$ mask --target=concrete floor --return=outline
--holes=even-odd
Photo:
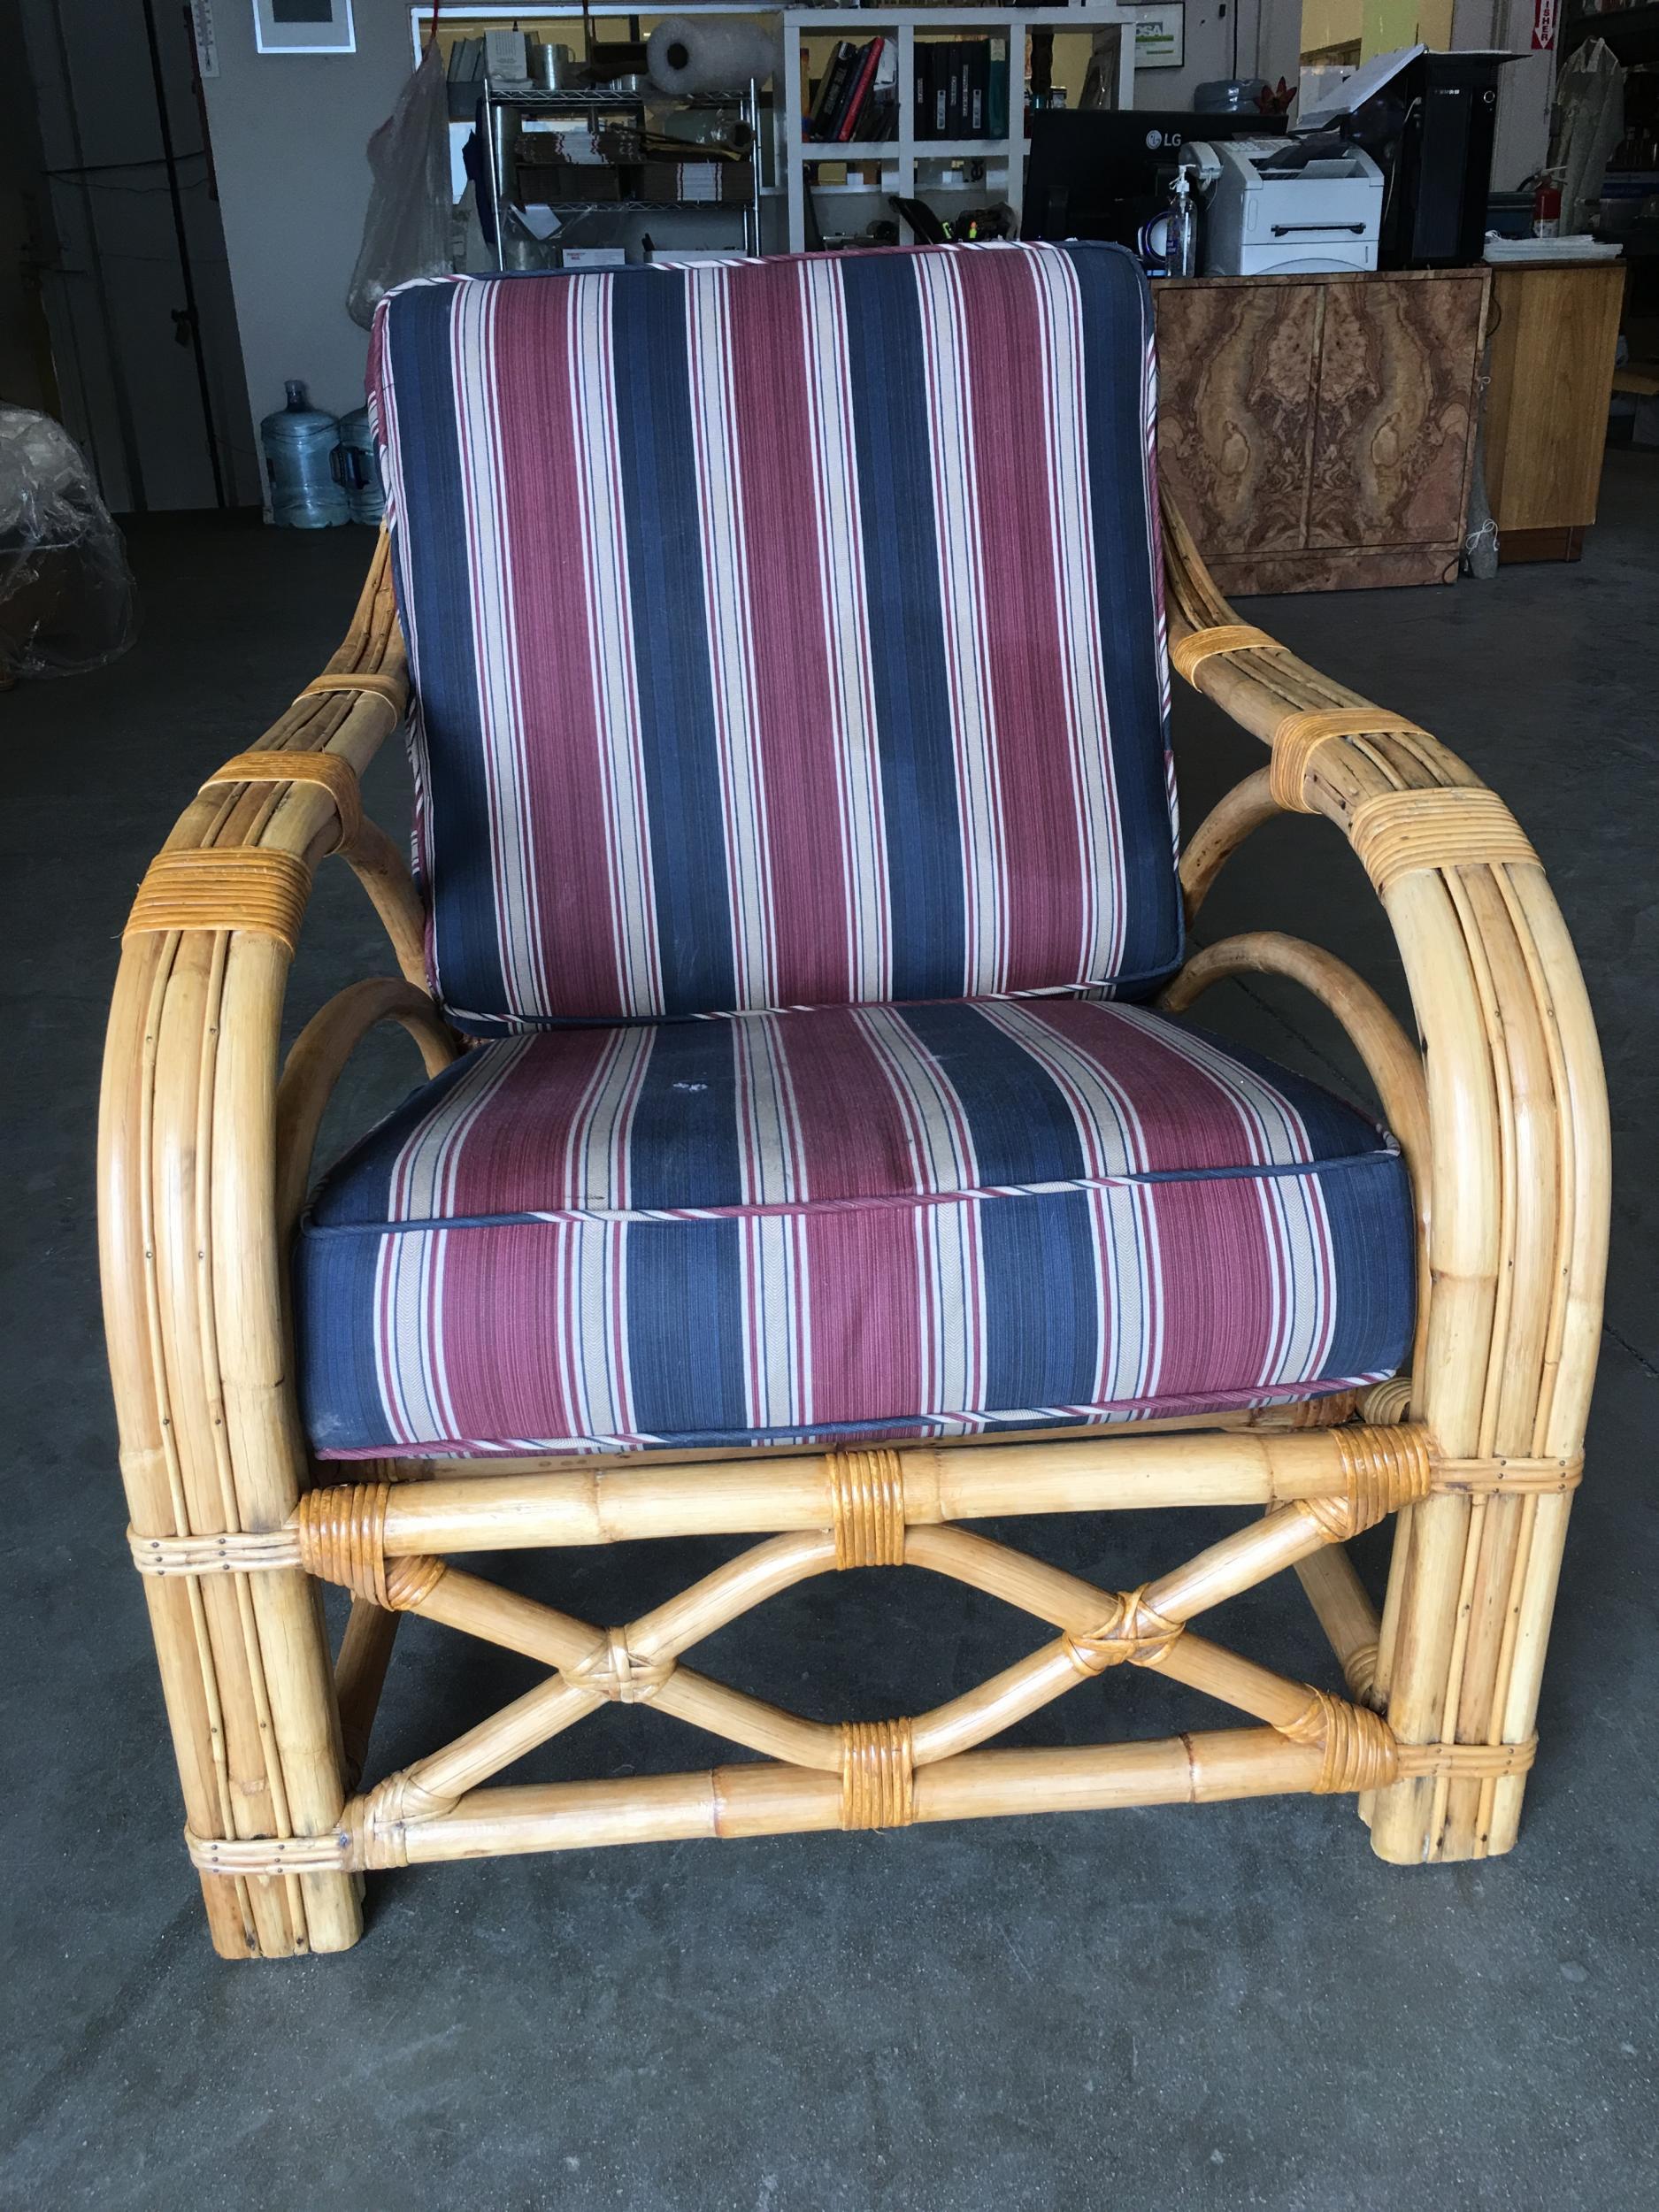
[[[20,688],[0,705],[10,788],[4,888],[15,1075],[4,1110],[11,1177],[4,1324],[13,1389],[4,1553],[9,1730],[0,1789],[9,2025],[0,2088],[0,2205],[59,2208],[621,2208],[634,2212],[1026,2212],[1094,2208],[1649,2208],[1655,2201],[1655,1514],[1649,1440],[1659,1424],[1654,862],[1659,635],[1659,466],[1628,455],[1610,462],[1600,526],[1580,566],[1510,570],[1489,586],[1290,600],[1251,608],[1311,659],[1432,726],[1510,797],[1550,867],[1602,1020],[1619,1146],[1613,1277],[1587,1481],[1576,1513],[1521,1846],[1503,1861],[1407,1872],[1374,1861],[1348,1801],[1293,1801],[496,1863],[377,1878],[368,1939],[346,1958],[232,1969],[211,1955],[192,1891],[138,1586],[127,1563],[96,1293],[92,1176],[95,1085],[118,933],[138,875],[197,778],[262,730],[335,642],[370,542],[362,531],[312,538],[196,517],[134,529],[146,627],[131,657],[96,676]],[[945,1585],[858,1575],[808,1586],[723,1632],[710,1671],[825,1717],[915,1709],[979,1678],[1030,1645],[1021,1619]],[[1323,826],[1286,820],[1257,837],[1214,896],[1204,934],[1271,923],[1320,939],[1379,979],[1394,975],[1385,930],[1358,870]],[[417,1755],[512,1695],[529,1678],[512,1661],[410,1623],[373,1755],[377,1770]],[[626,1617],[720,1555],[707,1544],[503,1562],[503,1572],[595,1618]],[[1197,1548],[1226,1517],[1193,1514],[1179,1532],[1135,1517],[1025,1526],[1018,1540],[1076,1570],[1122,1585]],[[651,1715],[605,1714],[529,1765],[540,1776],[692,1766],[719,1753]],[[297,1021],[343,982],[387,964],[349,879],[326,870],[293,999]],[[1029,1741],[1164,1732],[1200,1715],[1171,1686],[1119,1673],[1030,1722]],[[1342,1047],[1296,1000],[1271,991],[1209,1002],[1214,1023],[1343,1081]],[[1237,1602],[1220,1632],[1271,1663],[1330,1678],[1300,1594],[1286,1582]],[[1259,754],[1186,693],[1179,710],[1187,819]],[[394,1045],[355,1076],[344,1112],[362,1118],[410,1079]],[[403,765],[388,757],[373,778],[382,819],[399,818]]]

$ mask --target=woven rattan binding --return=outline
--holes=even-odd
[[[1538,864],[1538,856],[1500,797],[1482,787],[1456,787],[1435,790],[1413,790],[1380,794],[1359,804],[1350,823],[1351,845],[1380,895],[1408,873],[1474,865]]]
[[[380,673],[366,672],[340,672],[322,673],[307,684],[300,696],[304,697],[332,693],[356,692],[376,695],[391,708],[396,720],[402,720],[407,699],[407,686],[399,680]]]
[[[363,815],[359,780],[353,766],[342,756],[316,751],[253,750],[232,757],[200,787],[203,792],[225,785],[303,783],[326,789],[334,803],[341,827],[335,851],[346,853],[357,843],[361,833]]]
[[[1327,1541],[1345,1541],[1413,1500],[1428,1494],[1433,1485],[1433,1468],[1425,1431],[1414,1425],[1394,1428],[1356,1426],[1330,1432],[1343,1465],[1347,1486],[1342,1494],[1302,1498],[1298,1509],[1314,1520]]]
[[[342,1816],[342,1832],[349,1846],[349,1863],[354,1869],[368,1870],[403,1867],[408,1863],[407,1828],[411,1824],[449,1811],[453,1799],[436,1796],[424,1788],[411,1770],[400,1770],[388,1776],[370,1791],[349,1801]]]
[[[1408,1374],[1392,1378],[1371,1386],[1360,1395],[1358,1409],[1360,1420],[1371,1425],[1392,1425],[1402,1423],[1407,1419],[1410,1405],[1413,1386],[1411,1375]]]
[[[911,1724],[906,1719],[842,1724],[841,1826],[844,1829],[872,1829],[907,1825],[914,1819]]]
[[[1489,1780],[1527,1772],[1535,1761],[1539,1739],[1534,1735],[1518,1743],[1479,1744],[1441,1742],[1421,1745],[1400,1744],[1397,1748],[1398,1771],[1401,1778],[1442,1777],[1456,1780]]]
[[[1280,1724],[1279,1732],[1294,1741],[1319,1745],[1324,1752],[1321,1770],[1312,1786],[1313,1793],[1350,1793],[1385,1787],[1398,1780],[1429,1777],[1481,1781],[1526,1772],[1535,1761],[1537,1737],[1517,1744],[1401,1743],[1381,1714],[1310,1687],[1308,1706],[1294,1720]]]
[[[564,1664],[559,1670],[567,1682],[622,1703],[648,1702],[674,1672],[676,1662],[672,1656],[649,1661],[629,1650],[626,1627],[611,1627],[585,1658]]]
[[[831,1452],[825,1456],[838,1569],[902,1564],[905,1543],[904,1490],[902,1470],[898,1454],[888,1448]]]
[[[1435,1490],[1479,1495],[1502,1494],[1539,1495],[1564,1494],[1580,1486],[1583,1477],[1582,1454],[1569,1459],[1488,1458],[1442,1461],[1435,1470]]]
[[[186,1828],[185,1839],[192,1863],[204,1872],[242,1877],[340,1871],[352,1863],[351,1838],[344,1827],[317,1837],[258,1838],[225,1839],[201,1836]]]
[[[423,1555],[387,1558],[384,1547],[385,1525],[392,1485],[383,1482],[334,1486],[310,1491],[301,1499],[294,1522],[301,1563],[311,1575],[347,1587],[357,1596],[386,1610],[413,1609],[430,1594],[446,1570],[442,1560]]]
[[[1380,709],[1370,709],[1297,712],[1285,717],[1274,730],[1271,741],[1270,792],[1279,807],[1286,810],[1311,812],[1316,810],[1307,795],[1307,785],[1321,748],[1346,738],[1389,735],[1425,738],[1429,734],[1413,722],[1389,716]]]
[[[1294,1721],[1282,1725],[1279,1732],[1294,1741],[1320,1744],[1324,1755],[1320,1773],[1312,1786],[1314,1793],[1338,1793],[1382,1787],[1397,1778],[1398,1746],[1382,1715],[1312,1688],[1308,1707]]]
[[[201,1576],[227,1572],[248,1572],[298,1568],[301,1563],[297,1535],[291,1528],[260,1532],[241,1532],[143,1538],[129,1528],[127,1538],[134,1566],[141,1574],[152,1577]]]
[[[1119,1596],[1117,1613],[1098,1628],[1083,1634],[1066,1634],[1063,1640],[1073,1664],[1083,1673],[1094,1676],[1113,1664],[1130,1663],[1141,1665],[1157,1665],[1183,1631],[1185,1624],[1164,1618],[1145,1602],[1146,1584]]]
[[[150,864],[140,887],[122,936],[177,931],[232,931],[273,938],[292,955],[296,949],[311,885],[311,870],[302,859],[281,850],[235,846],[223,849],[196,849],[162,852]]]
[[[1277,649],[1279,641],[1256,626],[1244,624],[1226,624],[1194,631],[1170,647],[1170,659],[1176,672],[1189,683],[1195,682],[1195,671],[1205,659],[1247,649]]]

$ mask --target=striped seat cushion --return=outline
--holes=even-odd
[[[378,317],[370,377],[390,503],[399,600],[416,687],[417,860],[428,897],[434,987],[461,1026],[488,1036],[562,1022],[1038,992],[1085,984],[1146,995],[1180,954],[1153,459],[1154,375],[1148,290],[1135,261],[1115,246],[931,249],[709,266],[426,281],[388,296]]]
[[[833,1009],[693,1023],[577,1028],[483,1044],[419,1093],[349,1155],[324,1183],[298,1241],[296,1301],[304,1404],[313,1444],[325,1455],[526,1451],[933,1434],[1247,1406],[1390,1375],[1406,1354],[1413,1306],[1413,1230],[1408,1179],[1396,1148],[1370,1121],[1308,1083],[1146,1010],[1072,998]]]

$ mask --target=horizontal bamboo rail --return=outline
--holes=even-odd
[[[1238,1436],[1156,1439],[1157,1451],[1115,1463],[1133,1442],[1147,1453],[1156,1440],[1093,1440],[1068,1472],[1044,1461],[1053,1447],[996,1447],[941,1488],[930,1445],[803,1455],[757,1466],[731,1462],[553,1474],[530,1471],[444,1482],[342,1484],[313,1490],[282,1526],[267,1532],[180,1537],[128,1535],[138,1571],[156,1578],[280,1571],[311,1563],[326,1526],[341,1523],[341,1543],[365,1542],[379,1563],[484,1549],[543,1548],[687,1534],[826,1532],[840,1550],[836,1564],[901,1564],[904,1530],[1015,1513],[1117,1510],[1200,1505],[1266,1505],[1349,1496],[1367,1459],[1380,1448],[1421,1452],[1427,1471],[1423,1494],[1471,1498],[1563,1496],[1581,1481],[1582,1460],[1446,1459],[1425,1428],[1409,1425],[1302,1432],[1273,1440],[1270,1451]],[[849,1470],[870,1470],[869,1488],[886,1499],[878,1517],[858,1494]],[[1028,1482],[1001,1452],[1034,1450],[1041,1473]],[[1194,1469],[1177,1445],[1202,1446]]]
[[[477,1858],[699,1839],[729,1839],[841,1829],[850,1824],[844,1786],[832,1775],[762,1762],[666,1776],[475,1789],[442,1811],[397,1829],[390,1845],[365,1828],[373,1799],[354,1799],[334,1833],[265,1847],[191,1836],[190,1853],[203,1869],[230,1876],[280,1857],[296,1870],[356,1871]],[[1322,1792],[1327,1761],[1320,1745],[1293,1740],[1276,1729],[1234,1729],[1106,1746],[970,1751],[917,1771],[901,1824],[1217,1801],[1264,1795]],[[1532,1746],[1484,1762],[1491,1774],[1519,1777],[1530,1763]],[[1402,1770],[1429,1778],[1447,1762],[1418,1758],[1402,1748]],[[1469,1746],[1471,1778],[1480,1759]]]
[[[1146,1437],[1102,1433],[1038,1444],[887,1448],[750,1463],[741,1460],[590,1471],[472,1477],[394,1486],[387,1508],[384,1541],[388,1555],[588,1544],[652,1537],[824,1527],[835,1518],[836,1487],[868,1467],[872,1482],[895,1486],[904,1525],[1010,1515],[1274,1503],[1302,1497],[1344,1494],[1363,1432],[1335,1428],[1269,1435],[1225,1433]]]
[[[842,1825],[842,1791],[835,1777],[764,1765],[736,1765],[702,1773],[646,1779],[480,1790],[445,1814],[406,1829],[407,1863],[657,1840],[749,1837],[837,1829]],[[1288,1743],[1274,1732],[1238,1730],[1141,1744],[1051,1750],[970,1752],[925,1770],[914,1778],[911,1818],[918,1822],[1206,1801],[1310,1789],[1321,1768],[1317,1749]]]

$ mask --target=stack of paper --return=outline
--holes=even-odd
[[[1491,235],[1486,241],[1484,258],[1490,264],[1564,261],[1608,260],[1617,257],[1622,250],[1618,242],[1597,241],[1586,233],[1564,236],[1510,238]]]

